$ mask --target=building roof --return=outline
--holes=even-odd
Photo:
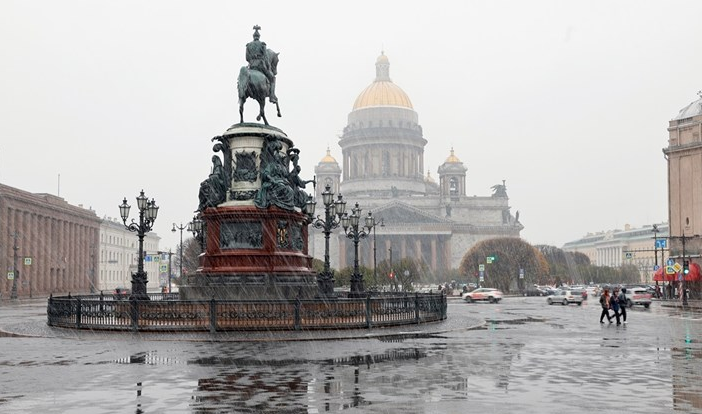
[[[678,114],[673,120],[679,120],[689,118],[700,115],[702,115],[702,97],[699,99],[691,103],[685,107],[680,110]]]
[[[411,101],[406,93],[398,86],[392,82],[389,76],[389,61],[382,51],[376,62],[376,77],[373,83],[366,87],[357,98],[352,109],[354,110],[371,107],[386,106],[403,107],[413,109]]]

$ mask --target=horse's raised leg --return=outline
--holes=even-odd
[[[281,114],[278,102],[276,100],[275,105],[276,103],[277,115],[279,117],[281,117]]]

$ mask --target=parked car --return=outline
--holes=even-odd
[[[544,290],[534,287],[528,287],[524,292],[524,296],[546,296],[547,294]]]
[[[635,305],[641,305],[646,308],[650,308],[652,295],[646,288],[638,288],[627,288],[627,292],[625,294],[627,298],[627,306],[631,308]]]
[[[575,303],[579,306],[582,305],[583,299],[583,294],[581,290],[567,290],[559,289],[552,295],[547,298],[547,303],[550,305],[557,303],[559,303],[565,306],[571,303]]]
[[[471,303],[477,301],[487,301],[491,303],[495,303],[499,302],[503,298],[503,294],[500,290],[492,288],[479,288],[464,294],[463,298],[466,302]]]

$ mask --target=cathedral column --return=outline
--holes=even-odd
[[[401,253],[400,258],[406,258],[407,256],[407,238],[405,237],[404,236],[401,240]]]
[[[423,261],[422,242],[422,236],[420,236],[414,241],[415,247],[415,256],[418,260]]]

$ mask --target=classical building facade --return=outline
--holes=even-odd
[[[588,256],[592,265],[614,267],[619,267],[623,265],[635,265],[639,270],[641,282],[652,282],[655,266],[663,264],[669,257],[668,249],[658,249],[655,244],[654,237],[666,241],[669,235],[669,227],[667,222],[654,225],[645,226],[638,228],[632,228],[629,224],[622,230],[612,230],[604,232],[591,233],[580,239],[566,243],[563,247],[564,252],[578,252]]]
[[[91,290],[96,284],[98,257],[94,247],[98,245],[100,220],[92,210],[68,204],[64,199],[50,194],[36,194],[0,184],[0,248],[2,252],[0,263],[3,271],[0,280],[0,290],[3,298],[10,297],[14,283],[18,297],[47,296],[51,294],[83,293]],[[8,279],[11,272],[13,279]]]
[[[317,178],[316,197],[318,202],[317,211],[323,211],[321,194],[328,185],[333,192],[343,194],[349,214],[354,203],[359,203],[364,217],[371,210],[377,222],[382,221],[360,245],[359,260],[363,266],[373,267],[374,263],[390,259],[394,262],[403,258],[422,259],[433,271],[457,269],[463,256],[478,241],[498,237],[518,237],[523,227],[518,218],[518,213],[512,215],[504,181],[494,186],[492,196],[467,195],[467,169],[452,149],[445,162],[438,167],[438,184],[424,163],[424,150],[427,140],[408,95],[389,78],[389,59],[382,53],[376,60],[376,79],[358,96],[348,117],[348,122],[339,141],[343,157],[340,165],[328,152],[314,170]],[[342,268],[353,264],[353,244],[345,238],[342,231],[337,230],[330,240],[331,263],[333,267]],[[324,239],[322,233],[311,229],[309,253],[320,260],[324,257]]]
[[[701,98],[682,108],[677,115],[669,121],[668,130],[669,135],[668,146],[663,149],[668,165],[668,197],[670,232],[671,237],[670,244],[672,256],[677,259],[684,256],[701,265],[700,254],[702,248],[702,96],[700,92]],[[682,243],[683,235],[685,239],[685,252]]]
[[[99,273],[96,290],[100,291],[111,292],[117,287],[131,289],[131,274],[137,272],[138,258],[138,239],[136,234],[127,230],[121,219],[106,217],[101,220],[100,227],[99,260]],[[155,232],[150,232],[145,235],[144,242],[144,250],[145,254],[144,269],[147,273],[148,281],[147,287],[149,291],[155,290],[164,285],[161,274],[169,271],[161,272],[163,265],[168,265],[168,255],[158,251],[160,238]]]

